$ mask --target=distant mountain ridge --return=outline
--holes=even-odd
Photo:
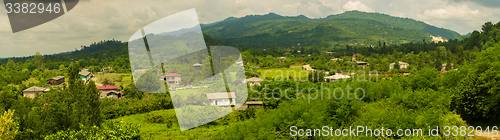
[[[403,28],[406,28],[420,30],[427,32],[434,36],[439,36],[443,37],[447,39],[452,39],[459,38],[461,35],[458,33],[449,29],[446,29],[433,26],[425,23],[421,21],[413,20],[415,19],[396,17],[379,13],[370,13],[358,11],[347,11],[347,12],[340,14],[332,16],[327,17],[326,19],[336,19],[349,18],[364,19],[368,19],[378,21],[382,23],[388,24],[396,26]]]
[[[459,38],[461,36],[457,32],[429,25],[423,22],[407,18],[393,17],[388,15],[376,13],[369,13],[357,11],[349,11],[344,13],[336,15],[331,15],[324,18],[311,19],[303,15],[293,16],[282,16],[275,13],[271,13],[264,15],[249,15],[240,18],[230,17],[224,20],[209,24],[205,24],[201,25],[203,32],[230,45],[239,45],[259,47],[273,46],[287,46],[299,43],[306,45],[317,45],[326,46],[355,43],[369,45],[367,44],[375,45],[379,41],[399,43],[405,43],[415,41],[430,40],[430,36],[440,36],[447,39]]]

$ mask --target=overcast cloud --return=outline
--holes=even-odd
[[[210,23],[222,20],[230,16],[239,17],[247,15],[259,15],[271,12],[287,16],[304,15],[311,18],[321,18],[329,15],[342,13],[346,11],[354,10],[383,13],[400,17],[406,17],[422,21],[435,26],[450,29],[464,35],[475,30],[479,30],[486,21],[497,23],[500,19],[500,1],[496,0],[381,0],[374,1],[370,0],[288,0],[284,1],[268,0],[185,0],[181,1],[167,0],[146,0],[142,1],[132,0],[86,0],[80,2],[75,8],[68,13],[60,17],[42,25],[16,33],[12,33],[9,21],[4,7],[0,5],[0,41],[4,43],[0,45],[0,57],[25,56],[32,55],[38,52],[49,54],[72,51],[81,46],[102,40],[114,39],[126,41],[138,30],[142,27],[161,18],[192,8],[196,8],[200,23]]]

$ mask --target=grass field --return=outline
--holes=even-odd
[[[135,125],[139,125],[140,132],[142,137],[146,138],[155,139],[210,139],[213,135],[218,133],[222,131],[227,126],[223,125],[209,126],[201,126],[190,130],[182,131],[182,133],[176,121],[172,126],[168,126],[167,124],[163,123],[151,123],[147,121],[146,114],[136,114],[134,115],[126,116],[115,119],[112,121],[122,121],[127,123],[131,123]],[[169,110],[164,110],[149,112],[152,114],[157,114],[161,115],[165,118],[175,117],[175,109],[167,109]]]
[[[23,82],[23,84],[28,85],[31,83],[35,83],[35,84],[40,82],[34,78],[29,78],[29,79]]]
[[[261,74],[261,77],[277,79],[287,78],[291,77],[290,78],[297,80],[303,79],[303,80],[307,79],[307,77],[309,73],[309,71],[303,70],[302,71],[301,66],[293,66],[290,68],[271,69],[260,69],[256,71],[257,73]],[[299,78],[301,79],[298,79]]]
[[[111,82],[114,82],[115,84],[115,86],[123,85],[125,86],[133,83],[132,78],[132,74],[130,73],[104,73],[106,74],[99,73],[94,74],[94,75],[97,80],[94,82],[101,83],[105,80],[103,79],[107,79]]]

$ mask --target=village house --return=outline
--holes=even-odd
[[[330,61],[334,61],[335,62],[340,60],[341,61],[343,59],[335,58],[334,59],[330,59]]]
[[[260,81],[261,82],[264,80],[256,77],[254,77],[244,80],[250,84],[250,86],[259,85],[260,85]]]
[[[447,63],[443,63],[445,64],[442,64],[442,68],[441,71],[446,71],[446,69]],[[453,69],[454,69],[454,65],[452,63],[450,68]]]
[[[406,68],[410,65],[408,63],[399,61],[398,62],[400,66],[400,69],[408,69]],[[390,69],[393,69],[395,64],[396,63],[390,63]]]
[[[169,86],[174,85],[179,85],[181,81],[181,74],[171,73],[163,76],[162,77],[165,82],[166,81]]]
[[[337,74],[336,75],[332,75],[330,76],[324,77],[325,82],[334,82],[339,80],[340,79],[347,79],[351,77],[347,75]]]
[[[109,67],[106,67],[102,68],[100,72],[105,72],[107,70],[112,70],[114,68],[107,66]]]
[[[23,96],[26,97],[31,98],[35,98],[36,96],[36,94],[48,92],[50,89],[45,88],[41,87],[37,87],[35,86],[30,88],[29,88],[25,90],[23,90]]]
[[[80,79],[81,77],[83,81],[84,79],[84,83],[85,82],[91,81],[90,80],[93,76],[91,72],[90,73],[88,69],[84,69],[79,72]]]
[[[100,92],[100,97],[101,99],[106,98],[110,98],[117,99],[121,98],[121,92],[118,92],[118,87],[110,85],[105,85],[97,88],[99,89],[101,93]]]
[[[321,52],[321,54],[333,55],[335,52]]]
[[[369,63],[362,61],[356,61],[357,66],[361,67],[365,67],[369,66]]]
[[[221,93],[206,93],[206,96],[209,100],[209,105],[220,106],[229,107],[234,105],[236,101],[236,97],[234,92],[226,93],[228,92],[223,92]]]
[[[54,77],[50,79],[47,80],[47,84],[50,85],[59,85],[65,82],[65,77],[63,76],[58,76]]]

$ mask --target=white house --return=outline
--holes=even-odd
[[[347,79],[351,77],[347,75],[337,74],[336,75],[332,75],[330,76],[324,77],[325,82],[334,82],[339,80],[340,79]]]
[[[408,69],[406,68],[410,65],[408,63],[399,61],[398,62],[400,66],[400,69]],[[390,63],[390,69],[393,69],[395,64],[396,63]]]
[[[261,82],[264,80],[256,77],[254,77],[244,80],[250,84],[250,86],[259,85],[260,85],[260,81]]]
[[[211,105],[218,106],[230,106],[235,105],[236,101],[236,97],[234,92],[228,92],[230,93],[224,92],[220,93],[207,93],[206,96],[209,100],[209,104]]]

